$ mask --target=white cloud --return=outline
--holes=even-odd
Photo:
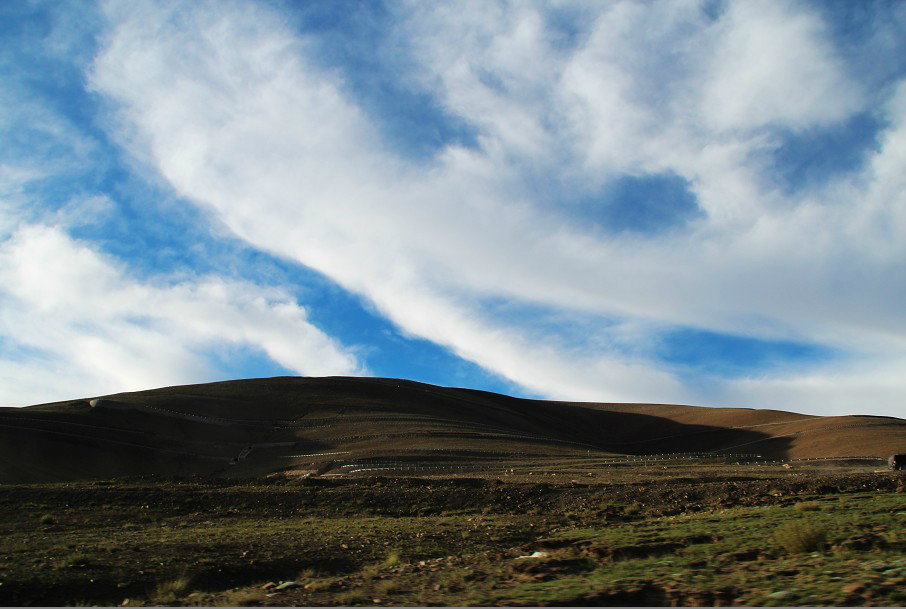
[[[52,214],[51,213],[48,223],[57,226],[73,228],[92,225],[102,222],[113,215],[116,205],[108,196],[101,194],[80,195],[71,199]]]
[[[713,48],[709,79],[704,89],[703,120],[719,129],[752,129],[775,124],[797,129],[845,119],[861,107],[861,94],[853,80],[847,77],[827,36],[824,25],[818,16],[807,11],[803,5],[772,0],[763,2],[731,2],[714,30],[716,40]]]
[[[220,373],[211,362],[210,354],[227,345],[250,348],[263,354],[284,367],[302,375],[354,374],[363,371],[353,355],[308,322],[305,311],[281,290],[213,277],[156,284],[131,279],[121,265],[66,235],[60,228],[43,225],[24,225],[0,245],[0,333],[4,338],[0,369],[0,392],[6,406],[217,379]]]
[[[832,365],[798,375],[738,380],[726,387],[727,393],[723,396],[726,404],[730,405],[780,409],[810,414],[839,416],[857,414],[893,416],[904,419],[903,402],[904,385],[903,378],[906,368],[906,359],[894,355],[889,359],[857,363],[849,366]]]
[[[403,330],[434,341],[522,385],[551,396],[664,401],[709,401],[714,397],[687,386],[657,362],[623,356],[606,348],[577,351],[548,334],[490,318],[477,303],[484,298],[510,298],[662,327],[677,324],[762,337],[811,340],[854,353],[896,358],[906,340],[906,322],[902,315],[902,239],[881,250],[872,245],[881,227],[903,222],[895,160],[901,137],[892,129],[868,176],[851,179],[846,194],[821,198],[811,191],[789,196],[777,189],[760,159],[774,145],[770,130],[832,124],[866,108],[860,85],[841,65],[817,17],[792,4],[734,4],[713,24],[696,3],[644,4],[625,2],[605,5],[571,44],[562,44],[551,30],[544,10],[530,5],[415,5],[399,28],[420,67],[410,78],[434,92],[446,109],[479,127],[478,149],[446,148],[427,167],[411,165],[389,153],[366,116],[344,91],[341,73],[325,70],[278,17],[242,4],[192,4],[177,10],[151,5],[112,5],[109,43],[95,63],[91,83],[121,108],[119,140],[157,169],[181,194],[215,210],[227,226],[255,246],[308,264],[370,300]],[[670,171],[687,179],[707,216],[686,230],[658,238],[608,235],[573,216],[569,200],[553,206],[523,186],[529,173],[547,172],[569,192],[591,192],[610,176],[627,172],[638,175]],[[863,220],[870,206],[872,228],[853,232],[853,222]],[[738,385],[756,396],[755,385],[781,382],[770,378]],[[890,396],[906,391],[901,381],[892,381]]]
[[[849,230],[854,238],[868,233],[875,238],[866,244],[873,258],[880,262],[888,260],[902,260],[906,255],[906,240],[902,239],[906,232],[906,172],[902,171],[906,164],[906,79],[894,89],[886,105],[885,118],[891,123],[882,140],[879,152],[872,159],[866,174],[868,186],[861,208],[861,222],[849,225]],[[860,193],[850,191],[849,196],[859,196]]]

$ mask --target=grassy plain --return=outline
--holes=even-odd
[[[587,478],[537,473],[535,478],[377,477],[245,481],[139,478],[110,481],[0,486],[0,605],[370,605],[866,605],[899,606],[906,604],[906,504],[902,474],[840,469],[727,466],[700,471],[691,466],[668,469],[625,468]]]

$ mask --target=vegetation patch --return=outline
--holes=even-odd
[[[901,605],[906,584],[906,505],[891,474],[857,474],[740,481],[742,470],[726,470],[727,481],[696,483],[688,476],[651,483],[615,483],[600,474],[588,485],[442,480],[371,479],[285,483],[162,480],[7,486],[0,495],[0,605],[96,604],[226,606],[543,605]],[[35,526],[35,514],[54,514],[66,526]],[[420,508],[446,504],[461,507],[419,516]],[[494,500],[485,506],[473,498],[486,494]],[[634,502],[645,505],[637,513],[625,513]],[[835,490],[822,495],[813,492],[822,485]],[[816,502],[821,509],[794,507]],[[723,499],[732,494],[735,505],[727,506]]]
[[[161,605],[172,605],[177,601],[187,595],[189,590],[190,580],[186,575],[158,583],[151,594],[149,599],[152,604]]]
[[[827,541],[828,529],[826,525],[801,520],[786,523],[778,528],[773,535],[774,541],[791,553],[799,553],[820,551],[824,549]]]

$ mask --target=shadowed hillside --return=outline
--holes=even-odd
[[[847,456],[885,456],[906,448],[906,421],[887,417],[814,417],[780,411],[635,404],[591,404],[528,400],[480,391],[440,387],[401,380],[345,377],[311,378],[282,377],[165,388],[28,407],[0,409],[0,482],[26,482],[91,479],[138,475],[252,477],[274,474],[348,476],[404,470],[412,475],[575,467],[587,469],[625,455],[660,455],[681,453],[742,459],[749,455],[776,459]]]

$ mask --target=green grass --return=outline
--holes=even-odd
[[[817,524],[789,514],[783,507],[736,508],[719,513],[707,512],[680,517],[648,519],[637,523],[601,528],[572,529],[553,536],[552,540],[561,542],[567,556],[591,555],[604,557],[605,564],[591,572],[521,584],[501,595],[489,595],[474,599],[484,605],[506,600],[530,605],[621,602],[628,604],[656,600],[686,604],[711,604],[721,589],[745,604],[834,604],[844,601],[843,582],[863,579],[873,583],[869,587],[876,595],[892,597],[896,589],[879,581],[878,573],[886,573],[889,579],[906,581],[906,560],[900,566],[904,545],[868,555],[844,550],[823,554],[801,554],[821,550],[828,540],[841,541],[871,527],[898,532],[906,520],[894,510],[906,507],[900,497],[892,495],[844,498],[836,512]],[[620,549],[648,548],[650,555],[634,556],[620,553]],[[785,586],[795,588],[798,592],[770,597]],[[690,538],[694,541],[683,546],[674,545]],[[868,565],[865,557],[874,559]]]
[[[765,485],[739,483],[734,493],[749,504],[723,507],[712,501],[683,500],[680,512],[663,486],[664,498],[648,497],[633,507],[636,487],[544,487],[501,484],[446,486],[436,481],[425,483],[294,485],[170,483],[96,488],[89,485],[6,488],[0,507],[0,572],[4,573],[0,604],[61,604],[77,598],[96,604],[184,604],[208,606],[270,604],[301,605],[373,604],[422,605],[577,604],[782,605],[901,604],[906,582],[906,497],[891,490],[879,492],[853,482],[853,492],[811,495],[782,488],[783,496],[768,496]],[[66,526],[34,530],[34,515],[17,507],[30,501],[65,520]],[[276,592],[261,589],[262,584],[296,580],[298,588]],[[424,506],[453,505],[442,515],[417,516]],[[494,493],[491,510],[470,500],[478,493]],[[536,551],[546,552],[545,558],[516,559]],[[352,496],[366,497],[369,501],[345,503]],[[815,503],[820,509],[795,507]],[[802,536],[802,546],[788,545]]]

